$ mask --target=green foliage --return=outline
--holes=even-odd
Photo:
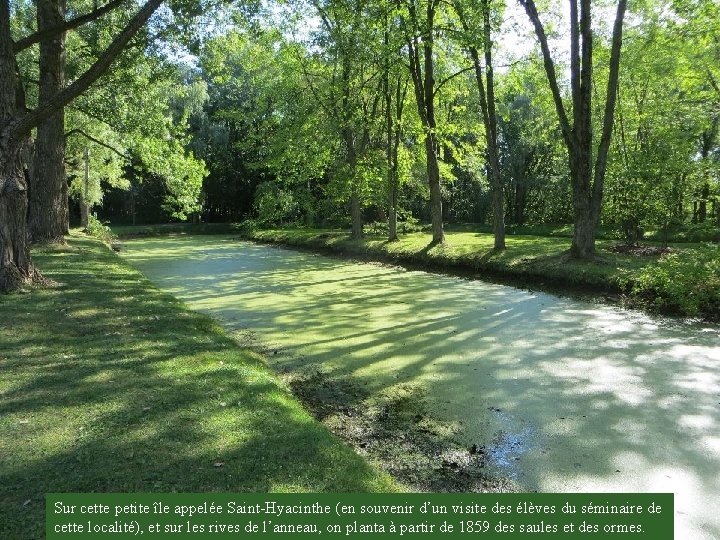
[[[659,310],[680,313],[693,316],[712,313],[716,318],[720,312],[720,245],[704,244],[697,248],[679,250],[664,256],[654,265],[647,266],[632,279],[631,294],[637,298]]]
[[[291,192],[283,189],[275,182],[263,182],[256,187],[254,208],[257,216],[257,221],[264,225],[277,225],[291,220],[295,217],[297,209],[297,205]]]
[[[116,236],[109,226],[101,222],[93,215],[88,215],[88,224],[85,230],[86,233],[108,244],[117,238]]]
[[[677,221],[669,222],[666,227],[661,227],[656,230],[650,231],[645,235],[645,238],[656,241],[665,242],[682,243],[689,242],[693,243],[700,242],[720,242],[720,226],[708,222],[688,224],[687,225]]]
[[[208,95],[204,81],[192,78],[181,68],[166,59],[157,51],[138,51],[132,50],[108,77],[107,83],[93,87],[76,101],[75,106],[67,109],[66,121],[68,134],[67,149],[68,172],[71,177],[70,193],[76,198],[85,197],[84,173],[86,148],[90,150],[90,169],[87,199],[90,206],[102,203],[104,190],[110,188],[129,190],[146,180],[155,181],[162,185],[163,194],[155,211],[164,218],[184,219],[200,209],[199,199],[203,179],[207,174],[204,162],[196,157],[188,131],[192,119],[201,112]],[[82,32],[69,34],[68,48],[72,50],[96,46],[98,37]],[[87,58],[70,53],[69,71],[87,67]]]

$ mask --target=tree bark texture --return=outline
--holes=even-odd
[[[20,149],[2,145],[0,151],[2,158],[0,165],[0,291],[13,291],[33,282],[39,276],[35,271],[30,255],[26,228],[27,206],[27,184],[24,173]]]
[[[65,133],[64,108],[60,108],[57,112],[38,126],[33,163],[30,178],[28,224],[31,241],[37,243],[63,242],[69,228],[68,191],[64,162],[65,154]],[[65,49],[64,34],[60,33],[40,42],[40,52],[39,67],[40,75],[39,100],[42,105],[64,88]],[[37,6],[38,31],[62,25],[64,21],[65,0],[39,0]]]
[[[33,280],[34,271],[28,247],[26,223],[27,215],[27,183],[24,172],[22,153],[29,141],[29,137],[11,137],[11,130],[13,123],[24,108],[24,95],[19,91],[19,84],[9,24],[9,0],[0,0],[0,291],[11,291],[22,287]]]

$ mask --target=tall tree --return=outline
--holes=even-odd
[[[553,97],[563,137],[569,156],[569,166],[573,193],[574,229],[570,253],[574,258],[589,259],[595,257],[595,237],[601,214],[604,186],[617,92],[623,24],[627,0],[618,0],[612,36],[609,71],[600,139],[596,151],[593,142],[592,102],[593,90],[593,37],[591,0],[570,0],[570,79],[572,99],[571,116],[565,109],[545,29],[542,23],[534,0],[518,0],[525,10],[533,26],[541,48],[546,74]]]
[[[453,4],[465,34],[466,46],[473,66],[480,104],[486,142],[487,168],[492,188],[494,245],[495,250],[505,249],[505,215],[502,173],[500,163],[498,145],[498,128],[495,98],[495,88],[493,64],[493,46],[491,22],[491,0],[472,1],[466,8],[462,0],[454,0]],[[482,22],[477,26],[468,13],[479,14]],[[484,71],[477,44],[479,40],[482,44],[484,63]]]
[[[426,162],[426,170],[430,194],[432,229],[432,242],[436,244],[444,242],[443,213],[439,163],[440,147],[438,137],[435,104],[436,90],[435,67],[435,40],[439,4],[439,0],[426,0],[424,15],[419,0],[406,0],[405,4],[407,12],[406,41],[410,71],[413,83],[418,113],[425,132],[424,139]]]
[[[69,222],[67,182],[65,172],[65,127],[64,108],[60,108],[51,116],[38,126],[30,172],[28,223],[30,237],[32,242],[62,242],[64,236],[68,231]],[[44,104],[54,95],[63,89],[65,81],[65,32],[57,32],[40,41],[39,72],[39,103]],[[37,0],[37,29],[42,33],[52,28],[62,27],[65,21],[65,0]]]
[[[344,0],[313,0],[313,5],[322,23],[325,44],[331,66],[329,82],[324,97],[319,100],[329,117],[336,120],[336,127],[343,143],[344,155],[344,169],[341,173],[349,185],[352,229],[352,237],[357,239],[362,237],[363,218],[362,213],[362,177],[360,163],[370,148],[375,119],[380,105],[381,95],[374,55],[381,45],[382,28],[373,22],[369,9],[371,5],[360,2],[348,2]],[[314,92],[320,97],[320,91],[315,87]]]
[[[39,274],[35,269],[29,252],[26,215],[28,203],[28,183],[24,172],[23,153],[28,145],[31,130],[52,116],[84,91],[110,68],[113,61],[125,48],[133,37],[161,5],[164,0],[148,0],[128,22],[121,32],[116,36],[89,69],[68,86],[52,95],[34,110],[26,110],[24,92],[18,73],[15,46],[11,36],[9,0],[0,0],[0,292],[16,289],[30,282],[39,280]]]
[[[402,120],[408,86],[408,74],[402,62],[402,38],[397,31],[394,8],[390,3],[384,5],[383,14],[384,24],[383,43],[382,87],[384,103],[385,137],[385,148],[387,193],[388,241],[398,240],[397,224],[398,220],[398,204],[400,185],[399,162],[399,153],[403,129]]]

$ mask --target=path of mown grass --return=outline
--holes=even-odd
[[[0,297],[0,539],[44,537],[44,494],[48,492],[365,491],[398,490],[391,478],[373,468],[313,419],[277,380],[259,356],[239,348],[209,317],[188,311],[179,301],[161,292],[98,241],[73,234],[68,246],[39,249],[32,254],[38,267],[59,286]]]

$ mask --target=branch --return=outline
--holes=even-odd
[[[554,63],[552,59],[545,31],[539,17],[537,9],[533,0],[517,0],[525,10],[533,25],[540,44],[543,56],[545,70],[559,119],[560,127],[568,149],[575,146],[575,142],[572,129],[569,123],[567,115],[562,100],[557,80]]]
[[[710,69],[707,69],[707,74],[710,82],[713,88],[714,88],[720,98],[720,85],[714,76]]]
[[[121,33],[116,37],[103,53],[89,69],[69,86],[51,97],[42,105],[33,111],[27,114],[12,126],[12,136],[19,138],[27,134],[33,129],[84,92],[93,83],[107,71],[112,63],[125,48],[134,35],[140,30],[164,0],[148,0],[146,4],[142,7],[128,23]]]
[[[126,0],[112,0],[111,2],[84,15],[82,15],[58,25],[47,27],[21,39],[14,43],[13,48],[15,54],[35,44],[53,37],[59,34],[76,28],[88,22],[95,20],[120,6]]]
[[[442,86],[454,78],[462,74],[474,69],[474,66],[469,66],[451,75],[445,79],[440,82],[436,87],[433,93],[433,97],[436,96]]]
[[[622,30],[627,1],[619,0],[615,20],[612,39],[610,62],[610,70],[608,80],[607,95],[603,121],[602,133],[595,165],[593,191],[593,203],[594,209],[599,216],[604,179],[613,124],[614,111],[619,83],[619,67],[622,42]]]
[[[87,133],[81,129],[74,129],[64,134],[66,139],[72,135],[77,134],[81,135],[93,142],[108,149],[112,151],[119,156],[130,161],[132,159],[130,155],[123,153],[115,148],[95,138]]]

